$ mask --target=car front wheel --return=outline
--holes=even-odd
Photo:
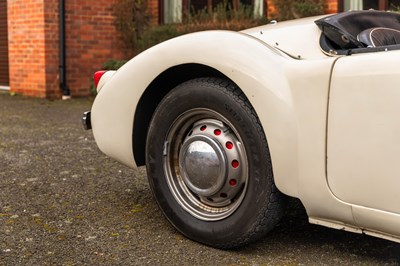
[[[189,238],[214,247],[227,249],[237,247],[254,241],[265,235],[279,220],[283,211],[281,194],[275,187],[267,142],[256,113],[241,90],[231,82],[216,78],[200,78],[183,83],[166,95],[157,108],[150,124],[146,145],[146,163],[150,186],[161,209],[172,225]]]

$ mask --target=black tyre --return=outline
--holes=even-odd
[[[202,78],[189,81],[180,85],[167,94],[157,108],[149,128],[146,146],[146,154],[147,170],[150,186],[162,211],[175,228],[191,239],[214,247],[226,249],[235,248],[259,239],[272,229],[279,220],[283,211],[282,204],[282,195],[275,187],[267,141],[257,116],[246,97],[237,86],[223,79],[211,78]]]

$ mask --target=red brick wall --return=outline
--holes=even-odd
[[[11,91],[37,97],[46,97],[45,58],[45,38],[44,34],[45,26],[44,16],[42,11],[44,8],[43,0],[33,0],[29,1],[23,0],[8,0],[8,23],[9,57],[10,87]]]
[[[124,59],[124,54],[114,25],[113,6],[116,0],[65,0],[66,18],[66,48],[67,82],[73,96],[85,96],[90,93],[89,88],[91,84],[91,80],[94,72],[101,69],[103,63],[110,59]]]
[[[148,0],[148,10],[147,10],[150,17],[150,24],[153,25],[158,25],[159,21],[159,17],[158,19],[159,13],[159,7],[158,0]]]
[[[338,0],[325,0],[325,13],[329,14],[333,13],[337,13],[338,11]]]
[[[59,86],[59,63],[58,0],[8,0],[8,10],[10,91],[36,97],[58,98],[62,96]],[[114,0],[65,0],[66,16],[66,58],[67,84],[73,97],[89,95],[94,71],[101,69],[103,63],[110,59],[124,59],[124,54],[114,25],[113,8]]]

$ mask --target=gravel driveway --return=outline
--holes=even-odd
[[[81,113],[90,109],[91,99],[75,99],[68,101],[52,101],[27,98],[0,93],[0,265],[216,265],[400,265],[400,244],[371,237],[344,232],[309,224],[302,208],[294,205],[276,229],[260,242],[235,251],[225,251],[213,249],[186,239],[168,224],[159,211],[149,189],[144,168],[136,172],[108,158],[99,151],[90,132],[82,129],[80,121]]]

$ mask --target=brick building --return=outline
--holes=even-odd
[[[8,86],[12,92],[36,97],[59,98],[62,94],[59,84],[60,80],[59,10],[59,0],[0,0],[0,87]],[[93,72],[101,67],[102,63],[112,58],[118,59],[124,56],[117,37],[117,33],[115,29],[112,5],[113,1],[107,0],[86,1],[72,0],[65,0],[65,16],[66,80],[72,96],[85,96],[91,93],[89,89]]]
[[[0,89],[9,89],[13,92],[35,97],[60,98],[63,93],[60,87],[60,77],[62,61],[60,55],[61,48],[60,43],[60,4],[63,0],[0,0]],[[110,59],[124,59],[124,53],[114,25],[113,6],[116,0],[65,0],[65,53],[65,82],[73,97],[90,95],[91,76],[94,71],[100,69],[103,63]],[[200,9],[214,5],[223,0],[149,0],[149,10],[153,24],[171,23],[180,21],[185,10],[190,7]],[[326,0],[326,12],[331,13],[351,9],[386,9],[392,5],[399,5],[400,0]],[[239,2],[253,6],[255,16],[264,16],[268,9],[270,0],[231,0],[234,4]]]

